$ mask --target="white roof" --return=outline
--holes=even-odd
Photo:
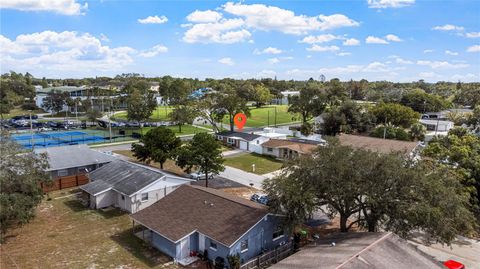
[[[423,124],[432,125],[451,125],[455,124],[451,121],[438,120],[430,119],[420,119],[419,122]]]

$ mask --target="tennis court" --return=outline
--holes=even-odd
[[[39,147],[47,147],[64,145],[85,144],[90,144],[108,142],[110,141],[110,137],[108,132],[101,131],[85,130],[80,131],[66,131],[46,132],[42,132],[30,133],[24,134],[12,135],[12,139],[26,148]],[[112,141],[123,141],[128,140],[131,138],[128,136],[112,136]]]

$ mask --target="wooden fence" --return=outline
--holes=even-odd
[[[293,242],[289,242],[284,245],[280,246],[273,250],[260,255],[253,259],[241,265],[240,269],[257,269],[266,268],[272,264],[276,263],[281,260],[287,257],[293,253]]]
[[[68,188],[74,187],[82,185],[87,184],[89,181],[88,177],[84,174],[79,174],[77,175],[67,176],[63,177],[59,177],[52,180],[49,184],[41,183],[41,187],[44,192],[48,192]]]

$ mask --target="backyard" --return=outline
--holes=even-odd
[[[5,242],[0,246],[1,251],[0,268],[135,268],[177,268],[168,257],[156,250],[149,247],[141,240],[132,234],[132,223],[127,214],[116,209],[108,211],[94,210],[87,209],[75,196],[77,189],[69,189],[50,193],[51,200],[45,199],[37,209],[37,215],[31,222],[20,228],[14,229],[7,233]]]
[[[185,172],[179,167],[175,164],[175,161],[168,159],[164,164],[164,170],[174,174],[176,174],[180,176],[184,176]],[[130,161],[134,162],[138,162],[141,163],[133,156],[133,152],[130,150],[116,150],[118,151],[113,151],[114,153],[122,155],[128,157]],[[153,162],[148,165],[158,168],[160,168],[160,167],[159,163],[158,163]]]
[[[248,154],[237,155],[230,157],[226,157],[224,164],[229,166],[243,170],[247,172],[252,172],[260,175],[272,172],[278,170],[282,167],[283,162],[272,157],[260,155],[255,153],[246,153]],[[255,164],[255,171],[252,171],[252,164]]]

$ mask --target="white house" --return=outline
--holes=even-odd
[[[454,127],[454,123],[451,121],[441,120],[421,119],[420,118],[419,123],[423,125],[427,128],[427,132],[428,131],[447,132]]]
[[[117,160],[89,173],[88,176],[91,182],[80,187],[88,197],[90,207],[97,209],[113,206],[129,212],[134,213],[149,206],[162,198],[183,184],[189,184],[192,180],[167,174],[153,168],[121,160]]]
[[[263,136],[257,134],[249,133],[245,133],[228,131],[224,131],[216,134],[217,139],[224,142],[224,143],[240,149],[261,154],[262,149],[261,144],[262,144],[270,139],[269,137]]]

